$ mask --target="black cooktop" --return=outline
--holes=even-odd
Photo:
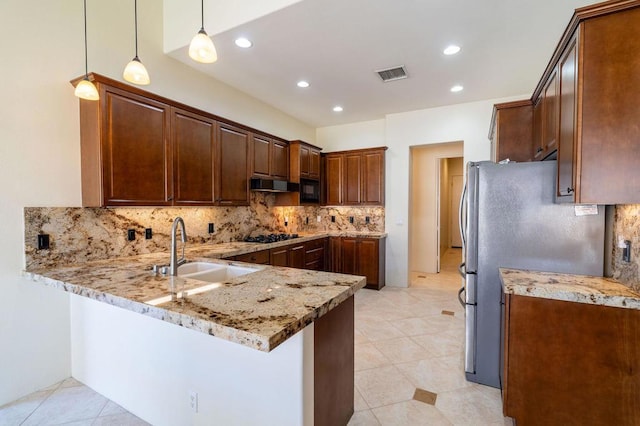
[[[298,234],[287,234],[281,233],[283,234],[265,234],[252,237],[250,236],[244,238],[244,242],[261,243],[270,243],[292,239],[299,238]]]

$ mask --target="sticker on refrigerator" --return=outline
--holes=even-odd
[[[598,209],[597,205],[577,205],[575,206],[574,207],[576,216],[581,216],[598,215]]]

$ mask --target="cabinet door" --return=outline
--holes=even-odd
[[[326,205],[341,205],[343,200],[343,156],[339,155],[334,156],[326,156]]]
[[[174,155],[174,205],[214,205],[214,181],[213,177],[214,163],[215,121],[177,108],[172,108],[172,132]]]
[[[551,75],[544,89],[543,94],[543,156],[545,156],[557,149],[558,128],[559,114],[559,103],[557,77],[557,71],[554,71]]]
[[[105,103],[103,119],[105,124],[102,151],[104,161],[103,184],[103,195],[104,205],[136,205],[159,206],[172,204],[172,156],[170,142],[170,107],[165,104],[119,90],[108,88],[105,93],[104,99],[100,101]]]
[[[367,286],[377,287],[379,282],[379,240],[375,239],[360,239],[358,242],[358,252],[357,256],[358,260],[358,267],[357,274],[367,276]]]
[[[361,198],[362,190],[361,186],[362,166],[362,158],[361,154],[344,154],[344,171],[343,192],[344,196],[343,200],[343,204],[348,205],[357,205],[361,203]]]
[[[535,160],[541,160],[544,149],[542,140],[543,122],[543,106],[542,97],[540,96],[536,101],[533,107],[533,117],[532,140],[532,158]]]
[[[271,160],[271,175],[274,177],[283,179],[287,180],[289,175],[289,148],[287,142],[276,141],[272,141]]]
[[[342,257],[342,237],[330,237],[329,241],[330,263],[328,270],[335,273],[342,273],[342,265],[341,261]]]
[[[281,247],[275,248],[270,250],[270,264],[273,266],[280,266],[285,267],[289,266],[289,262],[288,251],[287,247]]]
[[[347,274],[359,275],[357,248],[358,239],[354,238],[342,237],[341,246],[341,272]]]
[[[368,152],[363,154],[363,165],[362,184],[363,188],[362,201],[363,204],[378,205],[384,205],[384,151],[376,151],[374,152]]]
[[[301,245],[289,246],[288,252],[289,250],[289,262],[288,266],[293,268],[304,269],[305,265],[304,254],[305,256],[305,248],[304,244],[299,244]]]
[[[253,146],[253,171],[252,175],[258,177],[270,177],[271,173],[270,165],[271,163],[271,144],[270,140],[253,134],[252,140]]]
[[[309,178],[320,179],[320,152],[315,150],[309,150]]]
[[[302,145],[300,147],[300,177],[310,177],[310,149]]]
[[[574,162],[576,115],[577,50],[575,38],[572,45],[570,45],[566,53],[561,59],[559,64],[560,80],[560,126],[557,161],[558,174],[557,195],[562,197],[566,197],[568,201],[573,201],[575,193]]]
[[[223,205],[249,205],[248,169],[249,137],[247,131],[223,124],[219,125],[218,150],[217,185],[216,184],[217,203]]]

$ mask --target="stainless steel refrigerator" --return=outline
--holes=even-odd
[[[497,164],[490,162],[467,163],[466,182],[460,205],[460,221],[463,244],[464,261],[459,267],[465,283],[458,294],[465,309],[466,320],[465,341],[465,370],[467,380],[478,383],[500,388],[501,314],[502,291],[498,268],[501,267],[602,276],[604,259],[604,206],[597,206],[597,214],[580,215],[585,211],[570,204],[555,204],[556,161]]]

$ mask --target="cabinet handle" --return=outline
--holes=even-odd
[[[168,201],[173,201],[173,196],[169,196],[168,199]]]
[[[537,153],[539,153],[543,151],[543,148],[539,147],[537,151]]]
[[[567,188],[567,194],[570,194],[574,192],[574,189],[572,188]]]

